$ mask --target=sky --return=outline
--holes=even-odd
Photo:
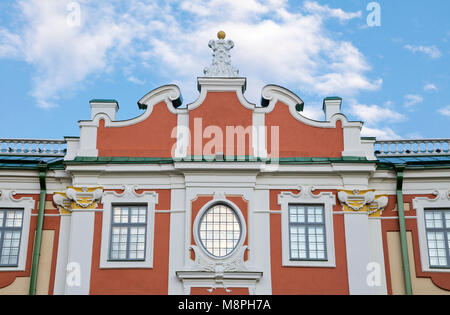
[[[302,1],[274,0],[77,0],[2,0],[0,4],[0,138],[61,139],[65,136],[79,136],[78,120],[90,119],[89,99],[116,99],[119,103],[118,119],[128,119],[142,114],[136,102],[150,91],[162,85],[177,84],[181,89],[185,105],[195,101],[198,95],[196,78],[203,75],[203,69],[210,65],[212,59],[208,41],[215,38],[220,29],[236,44],[231,53],[233,64],[247,80],[246,98],[253,103],[260,103],[262,88],[268,84],[277,84],[292,90],[305,102],[304,116],[323,121],[322,102],[326,96],[339,96],[343,98],[342,112],[350,119],[364,121],[363,136],[375,136],[379,140],[396,139],[450,138],[450,3],[443,0],[381,0],[377,1],[353,0]]]

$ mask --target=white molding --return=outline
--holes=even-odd
[[[153,268],[154,231],[155,221],[155,206],[158,202],[158,194],[153,191],[146,191],[141,194],[137,194],[138,187],[128,185],[121,188],[123,192],[118,194],[114,191],[106,191],[103,195],[103,207],[102,234],[101,244],[100,267],[102,269],[131,268]],[[136,262],[132,261],[116,262],[108,261],[111,232],[112,208],[113,205],[119,205],[122,204],[126,205],[141,204],[147,204],[147,221],[146,256],[144,261]]]
[[[331,117],[330,121],[318,121],[310,119],[300,114],[296,109],[296,104],[303,104],[303,101],[296,95],[290,91],[282,87],[274,85],[268,85],[263,88],[262,93],[263,98],[270,101],[268,106],[265,108],[258,108],[258,111],[269,113],[273,111],[277,103],[281,102],[287,105],[292,116],[299,121],[309,126],[317,127],[322,128],[336,128],[336,123],[339,119],[342,123],[343,127],[351,127],[362,128],[362,122],[350,122],[345,115],[341,114],[336,114]]]
[[[269,113],[273,111],[277,103],[281,102],[288,106],[290,114],[298,121],[309,126],[321,128],[335,128],[338,120],[342,122],[344,145],[344,149],[342,153],[342,157],[349,156],[366,157],[369,159],[373,159],[373,153],[366,156],[366,148],[361,142],[361,134],[363,123],[359,121],[349,121],[346,116],[341,113],[337,113],[331,116],[328,121],[318,121],[307,118],[297,111],[296,106],[298,104],[304,104],[302,100],[296,95],[290,91],[282,87],[274,85],[268,85],[262,89],[262,97],[270,102],[266,108],[258,108],[257,110],[265,113]]]
[[[183,282],[184,292],[185,295],[190,295],[191,291],[191,288],[195,287],[206,288],[211,288],[207,291],[211,292],[218,288],[224,288],[227,292],[231,292],[229,288],[248,288],[250,295],[255,295],[256,287],[257,284],[263,276],[262,272],[247,271],[241,272],[224,272],[219,279],[214,272],[183,271],[177,271],[176,274],[178,278]]]
[[[285,267],[336,267],[333,218],[333,207],[336,203],[336,196],[331,192],[323,192],[318,195],[314,195],[313,192],[316,188],[309,186],[302,186],[300,194],[295,194],[291,192],[283,192],[278,195],[278,203],[281,207],[282,235],[282,265]],[[290,261],[289,244],[289,204],[315,204],[313,205],[324,204],[326,237],[327,255],[327,261],[322,262],[318,261]]]
[[[147,119],[151,114],[153,112],[154,106],[162,102],[165,102],[169,111],[173,114],[185,112],[185,110],[177,109],[173,106],[173,101],[174,101],[181,97],[181,93],[179,87],[175,85],[167,85],[158,88],[150,92],[143,97],[139,102],[140,103],[147,106],[146,111],[141,115],[137,117],[127,120],[119,121],[111,121],[111,118],[107,114],[101,113],[97,114],[92,120],[88,121],[80,121],[79,124],[80,127],[98,127],[101,119],[105,120],[105,127],[122,127],[135,125]]]
[[[22,227],[21,238],[18,261],[18,267],[0,267],[0,272],[13,271],[25,271],[26,267],[26,263],[29,244],[29,239],[31,215],[32,210],[35,208],[35,201],[33,198],[29,197],[17,199],[15,198],[16,192],[12,190],[2,190],[0,193],[0,209],[23,209],[23,218]]]
[[[253,104],[247,101],[243,93],[244,93],[246,84],[246,78],[214,78],[202,77],[198,79],[198,85],[200,90],[200,94],[197,100],[192,103],[187,105],[187,110],[191,111],[197,108],[202,105],[207,96],[208,92],[236,92],[237,97],[240,102],[244,107],[253,111],[258,109],[255,104]]]
[[[177,109],[173,106],[173,102],[181,97],[180,89],[174,85],[167,85],[156,89],[150,92],[141,99],[139,103],[147,106],[146,110],[142,115],[128,120],[120,121],[112,121],[116,117],[112,117],[106,113],[100,112],[98,113],[90,120],[79,121],[80,133],[80,140],[79,142],[77,156],[98,157],[97,142],[97,130],[99,126],[99,122],[102,118],[105,122],[105,127],[122,127],[135,125],[147,119],[153,111],[154,106],[162,102],[165,102],[168,109],[172,114],[176,114],[186,112],[186,109]]]
[[[111,121],[115,121],[117,111],[119,110],[119,106],[117,102],[111,103],[112,102],[98,101],[92,101],[90,102],[91,110],[91,117],[92,121],[94,119],[96,115],[101,113],[107,115]]]
[[[433,194],[437,196],[434,200],[426,197],[418,197],[413,199],[413,207],[416,211],[420,253],[422,269],[423,272],[450,273],[450,269],[443,269],[431,268],[430,269],[427,237],[426,235],[425,216],[424,211],[429,208],[432,209],[450,209],[450,192],[449,188],[444,190],[436,190]]]

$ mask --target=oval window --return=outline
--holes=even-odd
[[[217,204],[208,209],[203,215],[200,221],[199,229],[199,233],[201,244],[206,251],[211,255],[220,258],[230,255],[236,248],[241,238],[242,232],[239,218],[233,209],[223,204]]]

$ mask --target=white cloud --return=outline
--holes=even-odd
[[[450,117],[450,105],[447,106],[438,110],[439,113],[445,116],[446,116]]]
[[[423,102],[424,100],[422,96],[421,95],[407,94],[409,95],[405,95],[405,107],[409,108],[413,108],[414,106]]]
[[[390,140],[401,139],[401,137],[397,134],[390,128],[376,129],[378,128],[371,128],[364,126],[362,130],[362,136],[369,137],[375,137],[379,140]]]
[[[402,138],[391,128],[382,125],[388,124],[392,127],[392,124],[402,122],[408,119],[406,116],[394,110],[392,101],[387,101],[384,106],[360,104],[355,100],[349,100],[350,106],[350,112],[356,117],[364,122],[364,124],[362,131],[362,136],[376,137],[380,140],[387,139],[398,139]]]
[[[391,109],[387,108],[383,108],[379,106],[375,105],[369,105],[359,104],[355,102],[351,105],[351,109],[352,113],[368,125],[372,126],[382,122],[400,122],[406,120],[405,116]]]
[[[19,51],[21,44],[21,39],[18,35],[10,33],[8,30],[4,29],[0,29],[0,58],[7,57],[13,58],[17,58],[19,55]]]
[[[409,45],[405,45],[404,48],[414,53],[419,52],[423,53],[429,56],[434,59],[440,58],[442,55],[442,54],[439,49],[435,46],[421,46],[423,45],[417,46]]]
[[[424,87],[424,91],[438,91],[438,88],[433,84],[426,84]]]
[[[333,9],[328,6],[324,5],[321,5],[316,2],[311,1],[307,1],[304,3],[304,7],[306,11],[319,14],[323,16],[328,16],[333,17],[338,19],[342,22],[350,20],[356,18],[360,18],[362,17],[362,13],[361,11],[355,12],[346,12],[341,9]]]
[[[31,95],[35,97],[38,106],[45,108],[53,107],[58,100],[61,92],[68,89],[72,89],[83,82],[87,77],[107,70],[116,52],[130,43],[130,34],[132,30],[130,25],[115,23],[108,13],[112,9],[106,5],[103,9],[106,14],[100,19],[95,19],[90,17],[91,12],[86,5],[82,3],[82,27],[70,26],[67,22],[68,11],[66,6],[69,1],[53,0],[44,1],[36,0],[26,0],[18,3],[22,16],[27,22],[19,34],[21,39],[16,52],[16,56],[20,53],[21,58],[36,68],[33,79],[34,85]]]
[[[130,82],[138,85],[143,85],[147,82],[145,80],[141,80],[139,79],[134,76],[130,76],[126,79]]]
[[[309,118],[314,120],[321,121],[324,119],[324,113],[321,106],[320,105],[316,105],[308,104],[309,105],[305,106],[304,111],[300,114],[302,115]]]
[[[269,83],[278,83],[293,88],[298,88],[311,94],[322,97],[329,95],[353,96],[362,91],[378,90],[382,84],[382,79],[371,79],[366,75],[371,69],[364,56],[352,43],[341,40],[327,29],[324,22],[328,19],[347,21],[361,16],[361,12],[349,13],[310,1],[293,11],[287,0],[177,0],[169,2],[160,0],[99,1],[79,0],[81,7],[81,27],[70,27],[67,23],[67,0],[18,0],[19,11],[17,18],[24,21],[21,29],[14,31],[1,29],[0,50],[0,57],[20,58],[34,67],[32,93],[40,107],[51,107],[68,91],[82,87],[87,82],[105,73],[114,73],[114,68],[119,62],[122,67],[145,64],[153,69],[149,75],[167,76],[167,80],[180,82],[183,93],[195,98],[195,79],[211,61],[211,52],[206,45],[219,29],[224,29],[236,43],[232,56],[233,64],[241,69],[241,75],[248,77],[249,84],[257,84],[248,91],[250,99],[259,99],[262,86]]]

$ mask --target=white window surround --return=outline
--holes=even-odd
[[[437,196],[434,200],[426,197],[418,197],[413,200],[413,207],[416,211],[417,217],[417,222],[419,243],[421,263],[423,272],[450,273],[450,269],[436,268],[430,268],[427,236],[425,222],[425,210],[431,210],[450,209],[450,190],[440,190],[433,193]]]
[[[23,223],[20,246],[19,252],[18,267],[0,267],[0,272],[15,271],[26,271],[26,264],[28,249],[29,233],[30,229],[31,213],[35,206],[35,201],[33,198],[29,197],[17,199],[15,198],[16,192],[9,190],[0,191],[0,208],[5,209],[23,209]]]
[[[207,203],[201,208],[196,217],[193,226],[193,230],[194,240],[196,244],[201,250],[204,254],[214,261],[220,262],[232,259],[235,254],[239,254],[245,241],[247,233],[246,221],[240,209],[234,203],[230,201],[220,194],[215,194],[214,199]],[[240,224],[241,230],[241,235],[240,239],[235,248],[232,252],[227,255],[223,257],[218,257],[214,256],[207,251],[203,246],[200,240],[200,223],[203,216],[209,209],[218,204],[223,204],[231,208],[235,213],[238,218]]]
[[[281,207],[281,217],[282,227],[281,231],[282,235],[282,266],[289,267],[336,267],[335,254],[333,220],[333,207],[336,203],[336,196],[331,192],[324,192],[317,195],[313,195],[314,187],[302,187],[300,193],[296,194],[289,192],[283,192],[278,195],[278,203]],[[314,205],[324,205],[327,257],[328,261],[294,261],[290,260],[289,219],[289,204]]]
[[[105,191],[102,198],[103,208],[102,233],[101,245],[100,266],[101,269],[129,269],[127,268],[149,269],[153,268],[154,229],[155,213],[155,206],[158,202],[158,194],[153,191],[146,191],[141,194],[136,193],[137,187],[127,186],[122,188],[123,193],[117,193],[114,191]],[[111,233],[112,211],[112,206],[123,205],[143,205],[144,203],[147,207],[147,224],[146,247],[146,255],[144,261],[109,261],[109,250]]]

